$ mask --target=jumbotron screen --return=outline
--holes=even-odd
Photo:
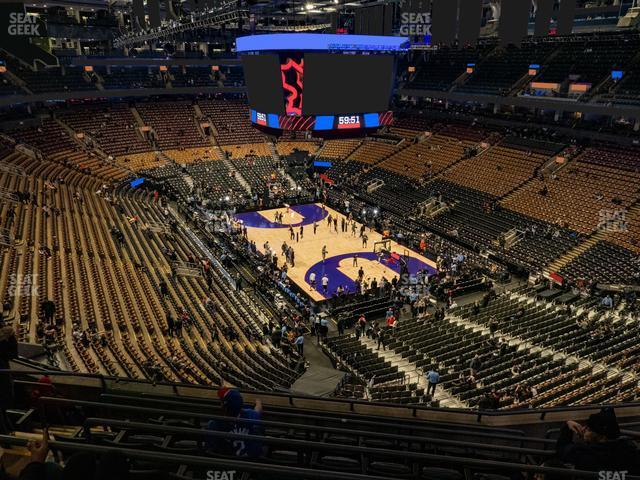
[[[393,83],[394,56],[390,55],[344,55],[313,53],[304,55],[304,81],[303,114],[315,115],[324,114],[351,114],[361,112],[379,112],[388,110]]]
[[[387,54],[355,54],[295,52],[279,52],[242,56],[253,123],[259,126],[288,130],[332,130],[374,128],[391,122],[391,114],[388,110],[393,87],[395,64],[394,56]],[[275,58],[279,64],[278,73],[274,75]]]
[[[280,65],[278,55],[268,54],[262,55],[243,55],[242,60],[245,80],[248,90],[248,97],[250,105],[258,110],[278,114],[284,114],[284,105],[281,92],[282,86],[280,75]]]

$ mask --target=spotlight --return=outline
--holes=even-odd
[[[306,3],[305,5],[305,9],[308,10],[312,10],[314,7],[315,6],[311,3]]]
[[[363,208],[362,213],[364,215],[366,215],[366,210],[367,209]]]
[[[229,197],[228,195],[224,197],[224,200],[227,202],[231,201],[230,200],[230,195]]]
[[[378,210],[377,208],[373,210],[373,214],[376,215],[378,214]]]

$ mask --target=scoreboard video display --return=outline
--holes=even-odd
[[[243,63],[252,121],[258,127],[288,130],[331,130],[342,131],[375,128],[387,124],[391,119],[389,108],[395,77],[395,52],[400,50],[404,39],[395,37],[307,34],[269,34],[238,38],[238,47]]]
[[[392,111],[346,115],[304,115],[298,116],[284,115],[280,115],[262,112],[251,109],[251,122],[259,126],[275,129],[298,131],[314,131],[349,130],[375,128],[391,124],[393,119]]]
[[[356,55],[308,53],[304,55],[304,64],[304,94],[302,112],[310,115],[325,114],[350,114],[354,112],[378,112],[387,110],[392,92],[394,72],[394,56],[382,54],[372,55]]]

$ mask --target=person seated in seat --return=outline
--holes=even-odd
[[[568,421],[561,427],[560,434],[556,444],[556,452],[559,460],[564,463],[574,465],[576,469],[583,470],[604,471],[627,471],[630,476],[640,474],[640,453],[634,443],[629,439],[621,438],[621,434],[614,410],[608,406],[597,413],[590,416],[584,426],[574,421]]]
[[[254,408],[245,408],[243,398],[238,390],[223,387],[217,392],[221,402],[224,415],[229,417],[229,421],[210,420],[207,426],[208,430],[246,435],[263,435],[261,423],[263,407],[261,400],[257,399]],[[231,439],[227,440],[211,437],[207,442],[207,446],[218,453],[235,456],[256,458],[262,454],[262,444],[259,440],[251,441]],[[249,421],[235,421],[239,419]]]

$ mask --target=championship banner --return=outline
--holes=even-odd
[[[0,0],[0,21],[2,25],[0,29],[0,48],[30,65],[35,66],[37,62],[50,66],[59,64],[57,58],[53,55],[36,45],[34,40],[48,37],[46,26],[45,22],[37,16],[26,13],[24,3],[14,1],[6,1]]]

